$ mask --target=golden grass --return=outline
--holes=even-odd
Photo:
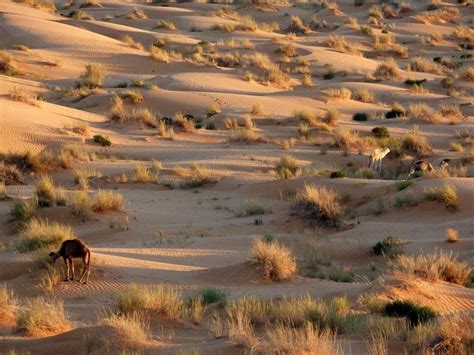
[[[116,305],[118,310],[125,314],[133,314],[138,312],[151,311],[155,312],[173,319],[179,319],[182,315],[184,304],[181,292],[175,287],[167,285],[160,285],[152,286],[132,284],[124,290],[117,293],[116,296]]]
[[[297,159],[293,157],[288,155],[280,156],[280,159],[275,166],[277,177],[281,179],[290,179],[297,176],[301,175],[301,163]]]
[[[448,210],[455,211],[458,209],[458,197],[455,188],[449,185],[442,185],[444,186],[431,188],[425,191],[425,197],[429,200],[437,201],[443,203]]]
[[[14,295],[13,291],[9,290],[5,284],[1,284],[0,287],[0,324],[4,323],[8,323],[15,319],[15,315],[18,308],[18,301],[15,295]]]
[[[445,71],[443,67],[439,64],[438,63],[426,58],[422,57],[416,57],[412,59],[411,60],[409,64],[408,69],[413,71],[420,72],[430,73],[440,75],[444,75]]]
[[[157,178],[157,174],[152,172],[149,168],[142,164],[138,164],[132,172],[131,175],[133,181],[138,182],[148,183],[149,182],[155,182]]]
[[[35,219],[31,219],[21,231],[20,238],[17,249],[21,252],[26,252],[49,247],[57,248],[65,239],[74,239],[75,235],[74,230],[70,226],[54,222],[48,222],[47,220]]]
[[[349,99],[351,98],[352,94],[352,93],[349,89],[342,87],[338,87],[340,88],[334,88],[323,90],[324,93],[330,98]]]
[[[86,123],[77,123],[75,124],[69,125],[65,125],[64,128],[65,131],[67,131],[80,135],[84,136],[88,136],[90,132],[89,129],[89,125]]]
[[[111,346],[115,346],[119,345],[120,348],[125,349],[135,349],[140,348],[151,339],[148,322],[142,315],[133,314],[121,315],[112,314],[104,320],[104,324],[114,327],[117,332],[113,337],[106,340],[106,343]]]
[[[456,229],[448,228],[446,232],[445,240],[450,243],[454,243],[458,241],[459,239],[459,234],[457,230]]]
[[[296,329],[289,325],[277,324],[266,331],[266,341],[265,348],[268,353],[289,354],[327,354],[342,355],[343,353],[341,348],[336,341],[335,337],[329,330],[321,331],[308,321],[303,328]]]
[[[180,53],[151,45],[149,48],[151,58],[158,62],[165,63],[169,63],[172,59],[176,59],[177,60],[182,59],[182,55]]]
[[[253,351],[258,347],[260,343],[256,335],[253,327],[248,316],[241,313],[239,313],[233,316],[230,316],[227,323],[228,335],[230,341],[242,346]]]
[[[32,299],[28,299],[22,307],[18,311],[16,319],[18,331],[30,336],[45,336],[63,332],[72,328],[71,324],[67,319],[64,310],[63,302],[58,300],[50,300],[42,298],[34,298]]]
[[[155,28],[158,29],[167,29],[165,30],[175,31],[177,28],[175,24],[173,22],[164,20],[160,20],[156,25]]]
[[[87,192],[83,191],[77,191],[72,194],[71,198],[70,203],[71,214],[78,218],[82,220],[87,220],[92,213],[92,202]]]
[[[24,103],[29,104],[34,106],[38,106],[38,102],[37,97],[34,93],[30,92],[23,88],[18,86],[16,86],[9,92],[8,97],[11,99],[15,101]]]
[[[273,281],[280,281],[288,279],[292,277],[296,271],[296,261],[291,251],[279,243],[277,242],[270,242],[268,243],[258,239],[254,241],[251,252],[251,261],[261,266],[264,277]]]
[[[450,6],[448,7],[443,7],[439,9],[434,11],[424,12],[413,17],[421,22],[426,24],[435,23],[444,23],[461,17],[461,14],[457,7]]]
[[[122,211],[124,207],[125,203],[125,199],[121,193],[113,191],[100,191],[95,194],[94,199],[92,206],[92,210],[98,213],[102,213],[110,211]]]
[[[417,130],[413,130],[405,135],[402,139],[402,148],[403,152],[411,154],[415,154],[418,158],[424,157],[431,156],[433,152],[431,145],[426,137],[425,137]]]
[[[18,222],[23,223],[27,222],[36,215],[38,207],[38,198],[33,198],[28,200],[21,200],[16,202],[12,207],[10,211],[10,215]]]
[[[41,207],[50,207],[54,205],[56,201],[56,188],[52,179],[51,176],[45,175],[38,180],[36,187],[36,195],[38,199],[39,205]]]
[[[474,30],[473,28],[462,25],[457,25],[459,26],[456,26],[452,34],[454,38],[465,40],[470,42],[474,42]]]
[[[234,129],[230,131],[229,136],[229,141],[231,142],[235,142],[252,143],[265,142],[266,140],[259,134],[253,130],[251,129],[241,128],[237,128],[239,129]]]
[[[121,37],[121,41],[126,44],[132,48],[139,50],[143,50],[144,49],[142,44],[138,42],[137,42],[129,35],[125,35]]]
[[[375,101],[375,95],[370,91],[366,89],[357,89],[352,95],[352,99],[358,101],[366,103],[374,103]]]
[[[327,41],[327,45],[331,48],[335,49],[342,52],[343,53],[347,53],[357,55],[361,55],[361,51],[358,49],[357,45],[346,40],[344,37],[336,35],[329,35]]]
[[[42,10],[44,10],[50,12],[55,12],[56,8],[55,3],[51,0],[15,0],[15,2],[29,6]]]
[[[90,88],[90,89],[102,86],[105,78],[105,70],[103,66],[99,64],[86,64],[85,71],[81,74],[80,79],[78,86]]]
[[[324,187],[319,187],[312,185],[305,185],[302,190],[298,191],[293,208],[301,218],[307,218],[314,221],[318,224],[322,225],[337,226],[340,222],[343,210],[340,204],[338,195],[331,190]]]
[[[470,274],[472,270],[468,263],[460,261],[450,253],[448,254],[441,251],[437,251],[431,254],[407,255],[398,255],[396,259],[392,262],[392,268],[397,272],[414,275],[418,277],[432,281],[441,280],[461,285],[468,285],[470,278]]]
[[[120,97],[123,99],[131,99],[129,100],[133,103],[132,104],[136,105],[143,102],[144,100],[143,96],[139,91],[135,90],[126,90],[120,93]]]
[[[415,104],[411,104],[408,109],[408,116],[416,120],[420,120],[425,122],[434,123],[439,123],[443,122],[444,118],[440,113],[436,112],[432,107],[427,104],[423,103],[419,103]]]
[[[390,58],[385,61],[385,62],[378,65],[374,73],[374,77],[377,79],[382,80],[396,80],[400,78],[401,77],[400,70],[397,63],[391,58]]]

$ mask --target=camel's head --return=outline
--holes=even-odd
[[[50,252],[49,255],[51,259],[51,263],[54,264],[55,262],[59,257],[59,253],[55,252]]]

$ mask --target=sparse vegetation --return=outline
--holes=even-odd
[[[265,208],[261,206],[261,205],[254,201],[246,201],[240,208],[238,212],[237,213],[237,217],[244,217],[258,215],[265,214]]]
[[[279,243],[275,241],[268,243],[258,239],[256,239],[253,244],[251,254],[251,260],[261,266],[264,277],[274,281],[280,281],[288,279],[292,277],[296,271],[296,262],[291,251]]]
[[[75,239],[75,234],[72,227],[55,222],[48,222],[47,220],[37,219],[31,219],[20,232],[20,239],[17,248],[19,252],[28,252],[47,247],[57,248],[65,239]]]
[[[420,323],[425,323],[431,320],[437,316],[436,312],[430,308],[425,306],[419,306],[411,302],[407,301],[400,301],[398,300],[393,302],[386,305],[383,310],[383,314],[387,316],[394,317],[405,317],[409,320],[412,325],[417,325]]]
[[[18,301],[16,296],[14,295],[13,291],[9,290],[5,284],[1,284],[0,287],[0,324],[7,323],[11,322],[14,318],[18,308]]]
[[[446,232],[445,240],[449,243],[454,243],[458,241],[459,239],[458,231],[457,230],[452,228],[448,228]]]
[[[94,135],[93,139],[95,143],[97,143],[104,147],[109,146],[113,145],[112,144],[110,139],[101,135]]]
[[[54,205],[56,201],[56,188],[53,181],[51,177],[46,175],[40,178],[36,185],[36,195],[38,199],[38,203],[40,207],[50,207]]]
[[[425,191],[425,194],[427,199],[440,202],[444,204],[448,210],[455,211],[458,209],[458,197],[456,191],[453,186],[447,185],[442,185],[444,186],[431,188]]]
[[[39,206],[38,205],[38,198],[33,198],[28,200],[21,200],[16,202],[11,209],[10,214],[16,221],[22,223],[27,222],[36,215],[37,210]]]
[[[98,213],[102,213],[110,211],[122,211],[125,204],[125,200],[122,194],[118,192],[110,191],[100,191],[95,194],[94,199],[92,205],[92,210]]]
[[[17,330],[31,336],[43,336],[63,332],[71,328],[72,327],[65,315],[62,301],[49,300],[42,298],[35,298],[27,300],[24,306],[19,311],[17,315]]]
[[[407,153],[415,154],[418,158],[430,156],[433,152],[430,144],[426,137],[424,137],[418,130],[413,130],[405,135],[402,140],[402,150]]]
[[[379,64],[374,73],[374,77],[377,79],[382,80],[398,80],[400,77],[400,70],[398,66],[394,60],[390,58],[383,63]]]
[[[314,221],[318,224],[322,225],[337,226],[340,224],[340,219],[342,215],[342,208],[339,202],[339,196],[331,190],[324,187],[319,187],[311,185],[305,185],[304,188],[297,193],[296,200],[294,207],[297,214],[304,218],[307,218]]]
[[[372,248],[375,255],[381,255],[389,257],[393,257],[399,254],[400,253],[399,246],[403,244],[403,242],[400,238],[394,237],[388,237],[378,242]]]
[[[301,163],[295,158],[291,156],[285,155],[281,156],[279,161],[275,167],[277,176],[281,179],[290,179],[297,176],[301,173]]]
[[[94,64],[86,64],[85,71],[81,74],[79,84],[78,82],[78,87],[85,87],[91,89],[96,88],[102,86],[105,78],[105,70],[102,65]]]

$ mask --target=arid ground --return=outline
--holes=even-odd
[[[237,3],[159,2],[140,0],[0,0],[0,354],[168,353],[173,354],[465,354],[474,353],[474,272],[474,150],[472,138],[474,131],[474,9],[471,0],[449,1],[273,1],[243,0]],[[90,278],[87,284],[76,282],[82,271],[82,259],[76,259],[76,280],[65,282],[65,267],[62,258],[50,265],[48,253],[58,251],[63,240],[79,238],[91,249]],[[378,172],[368,166],[371,152],[390,148]],[[408,177],[412,163],[422,159],[421,170]]]

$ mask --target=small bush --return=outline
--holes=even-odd
[[[342,87],[338,88],[334,88],[325,90],[324,91],[328,96],[330,98],[351,99],[352,93],[349,89]]]
[[[155,28],[158,29],[164,29],[174,31],[177,29],[175,24],[173,22],[164,20],[160,20],[157,24]]]
[[[51,177],[46,175],[40,178],[36,185],[36,194],[38,201],[40,207],[49,207],[53,206],[56,200],[56,188],[53,181]]]
[[[37,210],[39,206],[38,205],[38,201],[37,197],[32,199],[19,201],[14,204],[10,212],[10,214],[16,221],[21,222],[27,222],[36,215]]]
[[[92,202],[87,192],[83,191],[77,191],[72,194],[70,203],[71,213],[76,217],[82,220],[87,220],[90,216],[92,212]]]
[[[407,188],[413,184],[413,181],[409,180],[403,180],[396,183],[396,187],[398,191],[401,191]]]
[[[301,171],[301,163],[295,158],[291,156],[283,155],[285,156],[281,156],[279,161],[275,167],[277,175],[280,179],[290,179],[298,175]]]
[[[213,288],[203,288],[199,293],[200,296],[204,304],[212,304],[217,303],[223,306],[226,302],[227,295],[225,291],[219,289]]]
[[[425,193],[427,199],[440,202],[444,204],[448,210],[456,211],[458,207],[458,199],[456,191],[451,185],[445,185],[441,187],[428,189]]]
[[[394,60],[390,58],[384,63],[379,64],[374,73],[375,78],[381,80],[396,80],[400,78],[400,70],[398,66]]]
[[[9,290],[5,284],[1,284],[0,287],[0,326],[4,322],[8,323],[13,320],[18,307],[18,301],[16,297],[13,292],[14,291]]]
[[[123,92],[120,95],[122,99],[127,99],[128,97],[132,103],[132,104],[136,105],[143,102],[144,100],[143,96],[139,91],[135,90],[127,90]]]
[[[16,318],[17,326],[17,330],[31,336],[44,336],[53,334],[63,332],[72,328],[71,324],[67,319],[64,311],[64,307],[62,301],[56,300],[49,300],[42,298],[36,298],[32,299],[28,299],[23,307],[19,311]]]
[[[21,231],[19,243],[17,248],[19,252],[26,252],[48,247],[58,247],[65,239],[75,239],[75,234],[73,230],[70,226],[61,224],[54,222],[51,223],[45,220],[36,219],[32,219]]]
[[[340,268],[330,272],[328,276],[330,280],[337,282],[347,282],[349,283],[354,281],[355,275],[352,271],[344,269],[345,268]]]
[[[112,144],[111,140],[108,138],[101,135],[94,135],[93,139],[95,143],[101,144],[100,145],[105,147],[106,146],[111,146]]]
[[[122,211],[125,203],[125,200],[122,194],[112,191],[100,191],[95,194],[94,199],[92,206],[92,210],[95,212],[102,213],[110,211]]]
[[[333,171],[332,173],[331,171],[330,178],[346,178],[348,176],[347,172],[343,171]]]
[[[127,353],[126,349],[137,349],[141,348],[150,341],[149,327],[145,318],[140,315],[135,314],[129,315],[119,315],[113,314],[104,319],[104,324],[112,327],[118,332],[111,338],[105,340],[107,345],[112,346],[119,346],[123,352]]]
[[[355,113],[353,116],[353,120],[356,121],[367,121],[368,119],[368,115],[365,113]]]
[[[265,214],[265,209],[255,201],[246,201],[241,207],[237,214],[237,217],[244,217],[258,215]]]
[[[372,130],[372,132],[376,138],[389,138],[390,136],[388,129],[385,127],[374,127]]]
[[[294,207],[295,210],[301,217],[315,220],[318,224],[323,225],[335,226],[339,225],[342,212],[342,208],[339,202],[339,196],[331,190],[324,187],[318,187],[311,185],[305,185],[304,188],[297,193],[296,200]]]
[[[78,85],[80,87],[86,87],[91,89],[102,86],[104,81],[105,76],[105,72],[104,68],[100,65],[96,64],[87,64],[84,73],[81,74],[80,81]]]
[[[394,237],[388,237],[378,242],[374,245],[372,249],[375,255],[382,255],[390,257],[392,257],[398,254],[399,254],[399,252],[398,248],[403,242],[400,238]]]
[[[177,173],[184,178],[179,185],[180,188],[194,188],[201,187],[209,183],[216,182],[217,178],[212,176],[212,172],[208,169],[194,163],[190,168],[178,168]]]
[[[262,268],[263,276],[268,279],[275,281],[280,281],[288,279],[292,277],[296,271],[296,261],[291,251],[279,243],[277,242],[272,242],[268,243],[258,239],[256,239],[253,244],[251,252],[251,260],[255,263],[259,264]]]
[[[357,89],[352,95],[353,100],[354,100],[366,103],[371,103],[375,102],[375,97],[373,93],[366,89]]]
[[[395,317],[405,317],[409,320],[411,324],[415,326],[421,323],[425,323],[436,317],[437,315],[435,311],[428,307],[420,306],[408,301],[400,301],[398,300],[393,302],[386,305],[383,310],[383,314],[386,316]]]
[[[450,243],[454,243],[458,241],[459,237],[458,235],[458,231],[456,229],[448,228],[446,232],[446,238],[445,236],[446,241]]]
[[[435,252],[432,254],[422,254],[414,256],[404,255],[399,255],[392,264],[392,268],[398,272],[414,275],[431,281],[441,280],[461,285],[468,285],[470,281],[470,276],[472,269],[467,263],[459,261],[452,253],[446,254],[442,252]]]
[[[241,128],[230,130],[229,139],[232,142],[242,142],[249,143],[264,142],[265,140],[264,138],[253,130],[251,129]]]
[[[142,164],[138,164],[135,168],[132,173],[132,177],[133,181],[138,182],[148,183],[149,182],[155,182],[157,178],[157,174],[153,173],[149,168]]]
[[[432,152],[433,152],[430,144],[426,138],[418,131],[414,130],[405,135],[402,140],[402,148],[403,152],[411,154],[415,154],[416,156],[420,158],[424,157],[431,156]]]
[[[385,114],[385,118],[389,119],[399,117],[404,117],[406,114],[405,109],[398,103],[396,103],[392,105],[392,109]]]

